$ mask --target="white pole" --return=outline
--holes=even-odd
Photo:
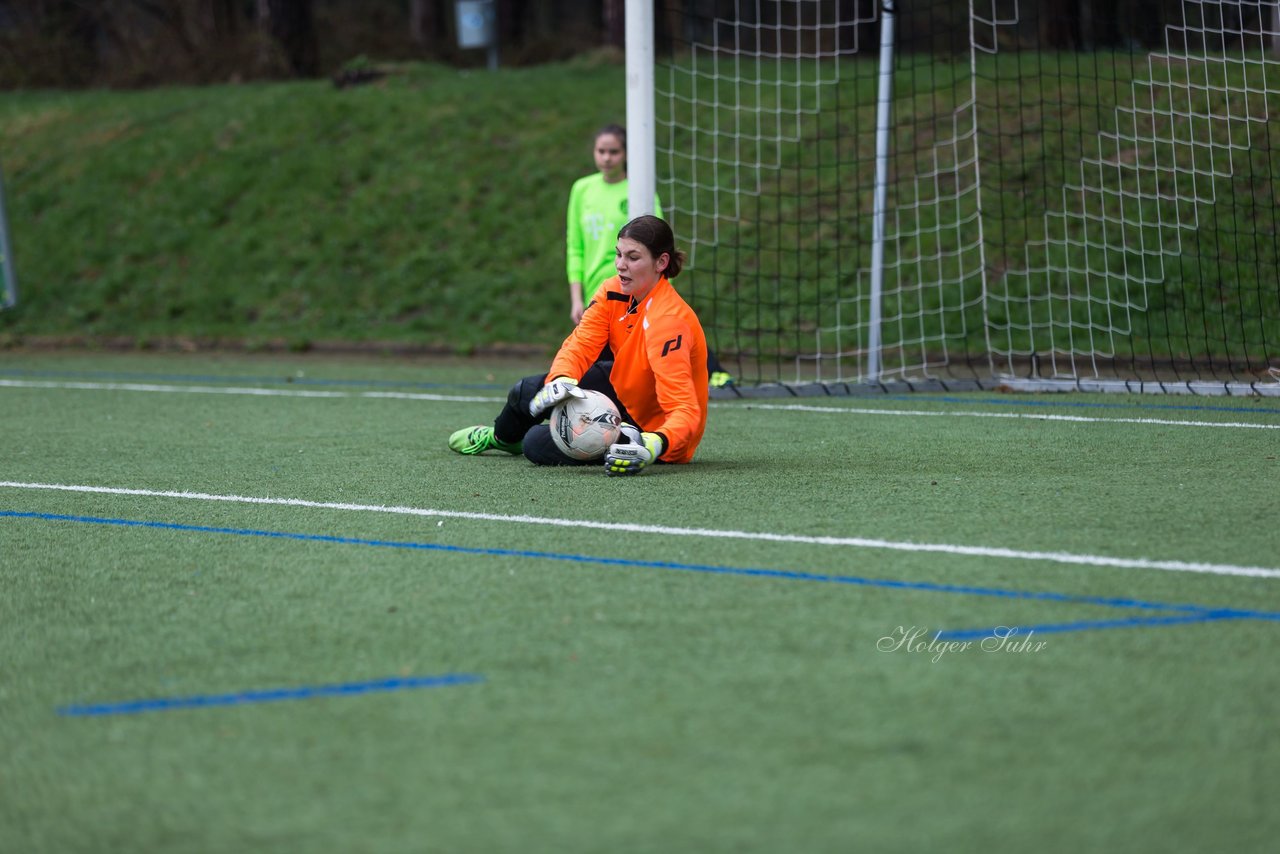
[[[654,109],[654,37],[653,0],[626,0],[625,15],[625,41],[627,98],[626,105],[628,182],[628,214],[630,218],[653,213],[656,190],[656,171]]]
[[[867,382],[880,382],[881,370],[881,318],[884,269],[885,227],[887,215],[887,195],[890,146],[893,70],[894,0],[882,0],[877,111],[875,183],[874,192],[870,306],[868,338]]]
[[[12,251],[9,239],[4,201],[3,177],[0,173],[0,309],[11,307],[17,303],[17,283],[16,272],[12,257]]]

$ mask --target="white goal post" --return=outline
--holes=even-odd
[[[3,173],[0,170],[0,309],[10,308],[17,303],[17,282],[15,266],[13,260],[6,213]]]
[[[654,52],[654,17],[653,0],[626,0],[625,17],[626,78],[627,84],[626,115],[627,119],[628,213],[630,217],[653,213],[657,183],[655,167]]]

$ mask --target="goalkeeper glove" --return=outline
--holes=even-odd
[[[623,423],[620,428],[626,441],[611,445],[605,457],[605,471],[607,476],[638,474],[659,458],[665,449],[663,437],[656,433],[642,432],[633,425]]]
[[[530,416],[537,417],[555,405],[571,396],[584,399],[585,393],[578,386],[578,381],[567,377],[558,377],[545,385],[535,395],[532,399],[529,406]]]

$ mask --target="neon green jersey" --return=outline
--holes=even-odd
[[[584,303],[589,302],[603,281],[617,274],[614,265],[617,232],[628,222],[628,182],[624,180],[610,184],[604,181],[603,175],[597,173],[577,180],[572,187],[568,205],[566,235],[566,272],[568,282],[582,282]],[[655,194],[654,215],[661,217],[662,213],[659,201]]]

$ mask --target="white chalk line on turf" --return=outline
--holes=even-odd
[[[1280,424],[1267,424],[1243,422],[1225,422],[1143,418],[1111,417],[1097,417],[1040,413],[1024,413],[961,411],[936,411],[879,409],[844,407],[824,407],[798,404],[784,405],[751,403],[749,408],[758,409],[842,414],[935,416],[1016,419],[1087,423],[1112,423],[1169,426],[1263,429],[1280,429]]]
[[[493,397],[386,391],[345,391],[266,388],[262,387],[202,386],[131,383],[109,383],[78,381],[41,381],[0,379],[0,388],[19,388],[236,395],[276,397],[348,399],[391,399],[425,401],[503,403],[506,397]],[[807,405],[803,404],[764,404],[744,401],[728,407],[767,410],[879,416],[968,417],[1101,424],[1127,424],[1211,428],[1280,430],[1280,424],[1183,420],[1150,418],[1098,417],[1041,413],[1023,413],[905,409],[885,409]],[[723,404],[711,404],[719,408]]]
[[[491,397],[384,391],[349,392],[344,391],[221,386],[192,386],[132,383],[107,383],[72,381],[36,381],[0,379],[0,387],[117,391],[164,393],[211,394],[277,397],[348,399],[353,398],[418,400],[429,401],[502,403],[506,397]]]
[[[632,523],[561,519],[542,517],[340,502],[327,502],[293,498],[275,498],[99,486],[0,481],[0,488],[39,490],[176,499],[382,513],[415,516],[449,518],[637,533],[664,536],[684,536],[943,554],[1047,562],[1075,565],[1188,572],[1214,575],[1265,578],[1280,578],[1280,568],[1137,558],[1128,558],[1060,552],[1027,551],[998,547],[903,542],[859,537],[835,537],[661,526]]]

